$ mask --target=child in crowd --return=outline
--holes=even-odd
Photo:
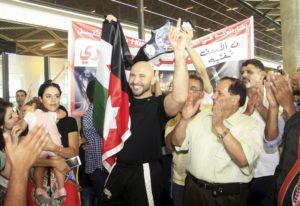
[[[56,145],[60,148],[62,147],[61,136],[58,130],[56,125],[56,121],[66,116],[66,112],[60,109],[56,112],[44,112],[44,107],[37,96],[30,101],[25,104],[22,109],[22,112],[24,116],[23,120],[21,120],[21,127],[24,131],[28,125],[29,131],[36,125],[40,125],[45,127],[48,135]],[[45,171],[45,167],[35,167],[34,172],[34,178],[36,185],[36,193],[35,191],[36,196],[39,200],[46,199],[50,199],[48,193],[44,190],[43,185],[43,176]],[[54,172],[57,179],[58,187],[59,188],[54,194],[54,199],[59,199],[63,202],[67,194],[64,187],[64,183],[65,175],[54,168]],[[53,152],[47,151],[42,151],[39,158],[46,158],[57,159],[61,157],[56,156]]]

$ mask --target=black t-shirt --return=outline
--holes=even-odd
[[[64,147],[68,147],[69,145],[68,137],[68,133],[73,132],[77,132],[78,130],[77,123],[75,119],[67,116],[67,117],[64,118],[59,120],[57,124],[57,126],[58,130],[61,135],[61,138],[62,144]]]
[[[161,159],[162,153],[161,148],[162,144],[161,140],[165,125],[169,118],[167,116],[165,112],[163,104],[164,98],[163,96],[156,97],[152,96],[144,99],[137,99],[131,98],[130,101],[131,135],[126,141],[123,148],[117,155],[117,162],[128,164],[139,164],[153,161]]]

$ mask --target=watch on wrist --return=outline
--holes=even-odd
[[[223,139],[227,134],[228,136],[228,134],[230,131],[229,127],[228,129],[227,127],[225,131],[221,133],[217,133],[217,136],[219,140],[223,140]]]

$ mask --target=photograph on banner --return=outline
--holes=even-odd
[[[96,71],[97,67],[87,67],[75,66],[74,69],[74,74],[75,82],[74,80],[75,86],[75,98],[74,111],[79,111],[87,109],[88,103],[88,99],[86,93],[86,89],[89,82],[95,79]]]
[[[70,67],[70,101],[69,109],[72,116],[81,116],[88,107],[89,103],[86,93],[86,89],[89,82],[95,78],[99,60],[101,59],[101,50],[100,45],[101,33],[101,29],[95,26],[77,22],[72,22],[72,27],[69,33],[69,59],[71,64]]]

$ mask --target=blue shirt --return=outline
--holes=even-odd
[[[93,106],[94,105],[90,104],[87,111],[84,113],[83,117],[82,126],[84,135],[86,139],[85,161],[85,171],[88,175],[89,174],[93,173],[97,168],[103,169],[102,158],[101,148],[102,146],[102,139],[100,135],[94,125],[93,120]]]

